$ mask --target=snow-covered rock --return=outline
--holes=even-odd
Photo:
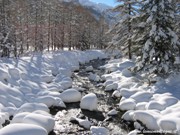
[[[91,66],[87,66],[89,67],[86,67],[85,71],[88,72],[89,72],[93,71],[93,67]]]
[[[11,121],[11,123],[23,123],[23,121],[24,117],[28,115],[29,114],[31,113],[29,112],[21,112],[23,113],[19,113],[15,115]]]
[[[110,111],[107,113],[107,115],[112,116],[117,115],[119,113],[114,109]]]
[[[11,79],[19,80],[20,78],[20,73],[18,69],[14,68],[10,68],[8,69],[9,75],[13,78]]]
[[[53,81],[54,77],[50,75],[42,75],[40,78],[42,82],[51,83]]]
[[[83,119],[72,117],[71,116],[70,121],[77,121],[78,122],[80,126],[84,127],[86,129],[90,129],[90,128],[92,125],[92,123],[86,119]]]
[[[80,105],[81,109],[83,109],[93,111],[97,110],[97,105],[98,101],[97,96],[93,93],[92,93],[85,95],[81,100]]]
[[[11,124],[7,126],[0,130],[0,134],[3,135],[48,135],[47,131],[43,128],[43,127],[31,124],[27,124],[23,123],[24,124],[20,123],[16,123],[18,124]]]
[[[131,71],[127,69],[123,69],[122,74],[123,76],[128,77],[132,77],[132,75]]]
[[[114,82],[115,83],[110,84],[105,87],[105,91],[108,91],[117,90],[118,86],[118,83]]]
[[[115,97],[120,98],[121,96],[120,91],[119,90],[115,90],[112,95],[112,97]]]
[[[24,123],[26,123],[35,125],[45,128],[48,133],[53,130],[55,124],[55,120],[51,117],[49,116],[45,116],[40,114],[30,113],[32,114],[28,114],[28,115],[24,117],[23,122]]]
[[[90,78],[88,79],[92,81],[99,82],[101,80],[100,76],[96,74],[90,73],[88,78]]]
[[[47,105],[48,107],[55,106],[56,106],[64,108],[66,107],[64,103],[61,99],[61,98],[50,96],[41,96],[37,98],[36,97],[35,102],[39,103],[43,103]]]
[[[72,81],[66,80],[64,81],[63,81],[59,83],[62,87],[63,89],[67,89],[72,87]]]
[[[72,76],[72,73],[70,69],[66,68],[67,69],[63,68],[59,68],[58,71],[61,76],[65,76],[70,77]]]
[[[17,111],[16,114],[22,112],[33,112],[37,110],[42,110],[46,112],[49,112],[49,110],[47,106],[45,104],[41,103],[27,103],[23,104]]]
[[[119,107],[120,109],[124,111],[129,110],[134,110],[136,105],[136,104],[134,99],[125,99],[124,101],[120,102]]]
[[[61,98],[63,102],[67,103],[78,102],[80,101],[82,96],[81,97],[81,93],[77,90],[72,88],[73,89],[68,89],[63,92],[60,94],[60,98]]]
[[[91,126],[90,131],[91,129],[91,134],[94,135],[109,135],[109,130],[104,127]]]

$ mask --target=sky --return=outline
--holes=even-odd
[[[102,3],[106,4],[110,6],[114,6],[113,7],[117,5],[117,4],[116,0],[90,0],[90,1],[98,3]]]

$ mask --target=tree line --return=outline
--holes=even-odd
[[[69,50],[74,49],[78,49],[83,50],[93,48],[103,48],[106,42],[105,33],[109,27],[102,15],[98,20],[85,8],[78,4],[62,2],[58,0],[0,0],[0,57],[17,57],[30,51],[35,51],[39,52],[53,50],[63,50],[66,46]]]

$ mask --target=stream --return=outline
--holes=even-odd
[[[114,99],[111,95],[113,94],[109,92],[108,93],[104,91],[103,81],[100,82],[90,81],[88,77],[90,72],[88,72],[86,71],[86,67],[92,66],[94,71],[90,71],[93,73],[95,73],[100,76],[104,74],[106,72],[99,67],[105,65],[108,61],[108,59],[104,59],[102,60],[98,59],[90,61],[90,62],[80,66],[80,70],[74,73],[72,77],[73,81],[73,87],[79,87],[82,92],[82,96],[83,96],[89,93],[95,93],[98,99],[98,111],[93,111],[93,112],[85,110],[81,110],[80,107],[80,103],[74,103],[66,104],[67,108],[65,109],[55,108],[51,109],[51,114],[53,114],[55,120],[55,124],[54,131],[49,134],[52,135],[87,135],[91,134],[89,129],[85,129],[76,123],[70,121],[70,117],[75,117],[83,119],[88,118],[89,121],[95,126],[101,126],[106,128],[110,131],[110,135],[123,135],[127,134],[128,128],[124,125],[126,124],[122,124],[121,117],[123,113],[119,110],[118,109],[118,104],[120,99]],[[116,109],[118,112],[118,114],[114,116],[108,116],[107,114],[111,109]]]

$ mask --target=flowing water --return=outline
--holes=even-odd
[[[112,93],[110,93],[104,92],[103,82],[95,82],[88,80],[89,72],[86,72],[86,67],[91,66],[94,68],[93,73],[97,73],[100,77],[102,75],[106,72],[98,67],[104,65],[109,60],[105,59],[102,60],[98,59],[97,60],[93,60],[86,64],[82,65],[81,66],[79,71],[74,73],[72,79],[73,77],[73,87],[80,87],[82,90],[82,94],[83,96],[89,93],[95,93],[98,98],[98,111],[94,112],[83,110],[81,110],[79,104],[81,103],[75,103],[67,104],[66,103],[67,107],[66,109],[57,108],[53,108],[52,107],[51,112],[54,116],[56,122],[55,126],[54,131],[49,134],[52,135],[89,135],[90,131],[81,127],[76,123],[72,122],[70,122],[70,118],[73,117],[83,118],[82,119],[88,118],[88,120],[96,126],[101,126],[105,127],[109,130],[111,135],[123,135],[127,134],[128,127],[126,130],[125,124],[122,124],[121,117],[123,113],[124,112],[118,111],[118,115],[114,116],[108,116],[107,114],[110,110],[114,109],[118,110],[118,108],[117,104],[119,103],[119,99],[115,99],[111,97]]]

